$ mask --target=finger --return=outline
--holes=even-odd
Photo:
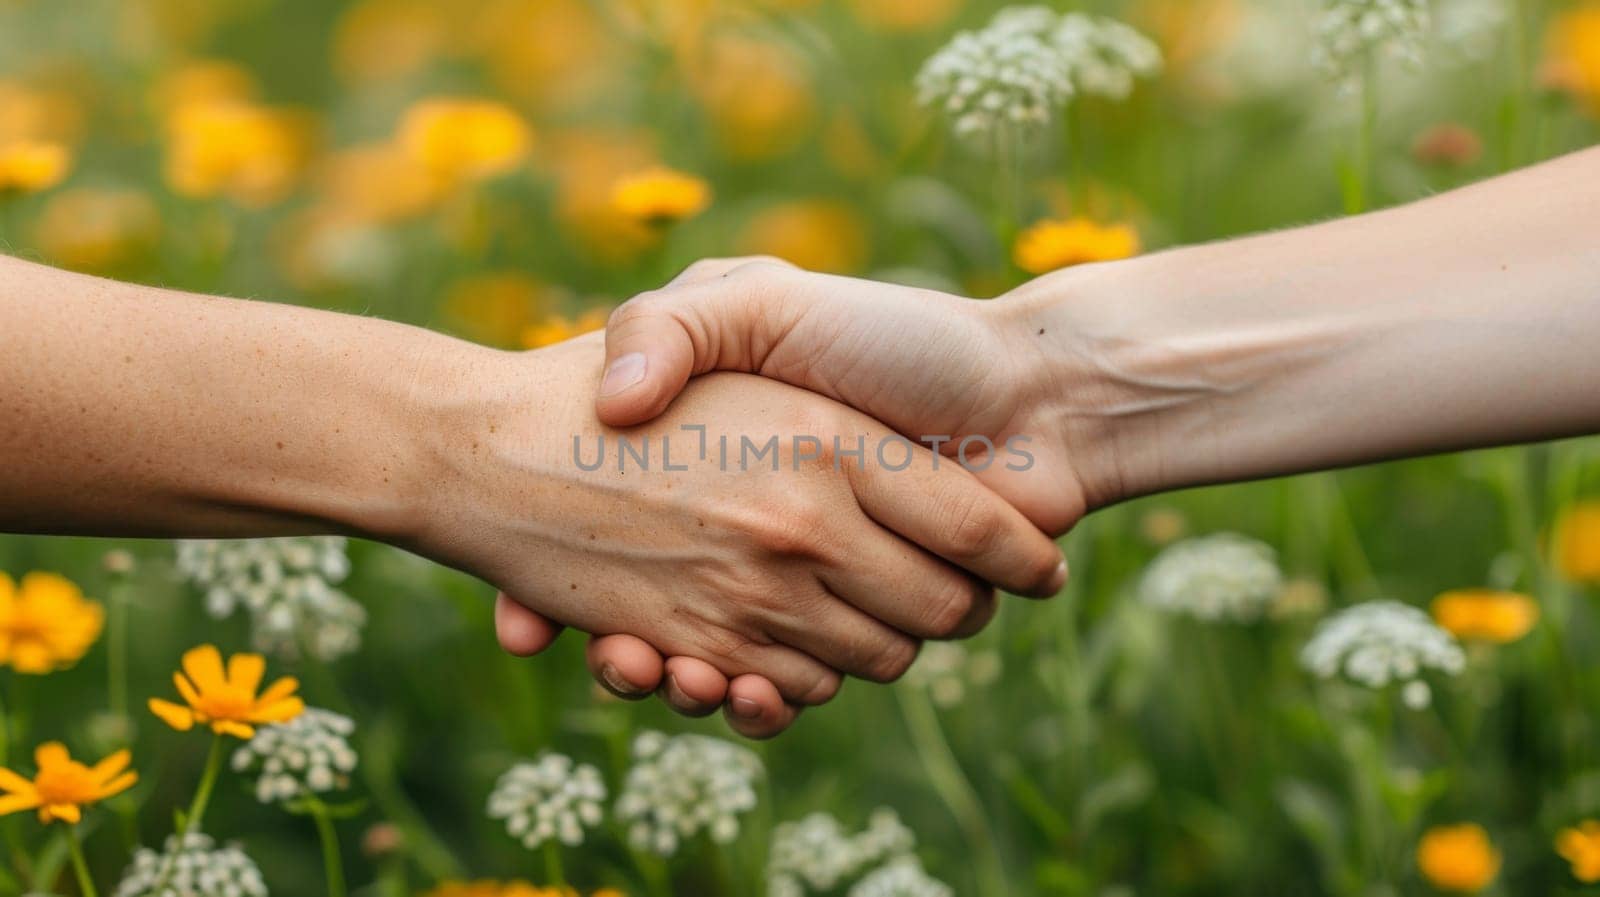
[[[756,264],[765,264],[799,270],[796,265],[775,256],[765,255],[752,255],[737,257],[700,259],[690,265],[668,282],[668,286],[680,286],[714,280],[747,265]]]
[[[495,600],[494,615],[496,635],[502,649],[511,654],[524,657],[538,654],[553,644],[560,634],[563,627],[515,600],[503,592],[498,592]]]
[[[713,713],[723,704],[729,684],[728,679],[708,663],[691,657],[682,656],[669,658],[666,662],[666,674],[659,690],[662,698],[676,711],[687,716],[700,717]]]
[[[605,372],[598,393],[596,408],[599,419],[610,426],[631,426],[657,417],[680,392],[692,374],[712,370],[755,371],[782,333],[796,308],[782,303],[780,293],[772,293],[777,277],[795,270],[793,266],[768,260],[732,260],[685,272],[669,287],[636,296],[615,310],[607,323]]]
[[[657,650],[642,639],[626,634],[591,637],[586,647],[586,659],[590,670],[596,681],[616,696],[628,700],[638,700],[647,697],[659,687],[665,673],[665,661]]]
[[[729,685],[725,717],[728,724],[734,731],[748,738],[757,739],[771,738],[787,729],[798,718],[801,708],[784,702],[776,687],[763,677],[754,675],[736,677]]]
[[[978,633],[992,618],[997,608],[993,587],[876,524],[867,528],[869,534],[854,537],[843,564],[820,575],[829,590],[862,612],[910,636],[928,639],[964,638]]]
[[[957,463],[922,452],[911,466],[898,471],[882,465],[845,465],[862,510],[884,527],[978,577],[1019,596],[1048,597],[1058,593],[1068,577],[1066,562],[1057,545],[1009,504],[987,489]]]
[[[800,599],[766,622],[769,634],[786,644],[803,651],[842,673],[878,682],[891,682],[899,678],[916,658],[920,645],[917,640],[869,615],[826,589],[819,583],[814,596]],[[881,589],[886,581],[879,576],[875,584]]]
[[[842,681],[842,673],[799,648],[788,644],[745,642],[732,652],[719,652],[718,659],[708,661],[725,675],[732,678],[756,674],[770,681],[785,701],[798,705],[811,706],[825,703],[837,693]]]

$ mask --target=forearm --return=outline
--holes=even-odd
[[[0,406],[6,411],[0,433],[0,529],[31,532],[184,536],[240,536],[349,531],[376,536],[404,530],[424,499],[423,453],[416,435],[440,398],[433,384],[469,346],[416,328],[290,306],[193,295],[96,279],[0,257]]]
[[[1178,251],[1042,278],[1001,303],[1021,334],[1039,348],[1035,387],[1070,437],[1087,445],[1100,502],[1182,486],[1247,479],[1436,452],[1600,432],[1600,149],[1396,209],[1296,230]]]

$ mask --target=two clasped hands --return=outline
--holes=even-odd
[[[291,306],[208,297],[89,278],[0,257],[0,529],[22,532],[217,538],[336,532],[382,540],[474,574],[502,589],[495,614],[502,646],[521,655],[543,650],[564,624],[595,634],[588,655],[595,676],[619,695],[660,694],[686,714],[725,708],[732,727],[752,737],[781,732],[801,708],[829,700],[846,674],[886,682],[906,671],[922,639],[970,636],[995,613],[995,589],[1038,598],[1057,593],[1068,574],[1053,539],[1093,509],[1146,493],[1435,452],[1600,432],[1600,150],[1590,150],[1403,207],[1288,231],[1055,272],[990,301],[802,271],[772,260],[707,261],[619,308],[606,332],[526,354],[489,350],[411,326]],[[774,456],[740,464],[744,438],[765,449],[775,436]],[[618,436],[645,454],[655,445],[654,464],[619,458]],[[609,463],[592,464],[601,438],[611,437]]]

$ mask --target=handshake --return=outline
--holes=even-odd
[[[489,381],[517,387],[523,409],[504,420],[447,429],[471,444],[439,455],[506,472],[465,530],[452,512],[452,531],[525,531],[532,554],[513,566],[486,557],[444,557],[501,585],[495,616],[500,643],[513,654],[530,655],[550,645],[564,623],[595,633],[587,654],[596,680],[622,698],[659,695],[680,713],[702,716],[724,706],[731,726],[752,738],[778,733],[804,708],[830,700],[846,675],[888,683],[907,671],[922,641],[976,634],[995,614],[995,589],[1040,598],[1056,595],[1067,579],[1067,565],[1053,541],[1091,506],[1110,500],[1096,477],[1092,446],[1076,437],[1052,379],[1060,375],[1047,321],[1020,302],[977,302],[930,291],[808,273],[774,259],[700,261],[662,289],[636,297],[613,314],[607,333],[500,360]]]

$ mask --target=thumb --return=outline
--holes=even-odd
[[[769,287],[771,278],[797,270],[789,264],[765,259],[710,259],[695,264],[661,290],[640,294],[616,309],[607,324],[605,370],[596,401],[596,413],[603,424],[621,427],[649,421],[662,413],[694,374],[715,370],[756,371],[772,342],[760,336],[773,331],[774,315],[763,313],[754,300]]]

